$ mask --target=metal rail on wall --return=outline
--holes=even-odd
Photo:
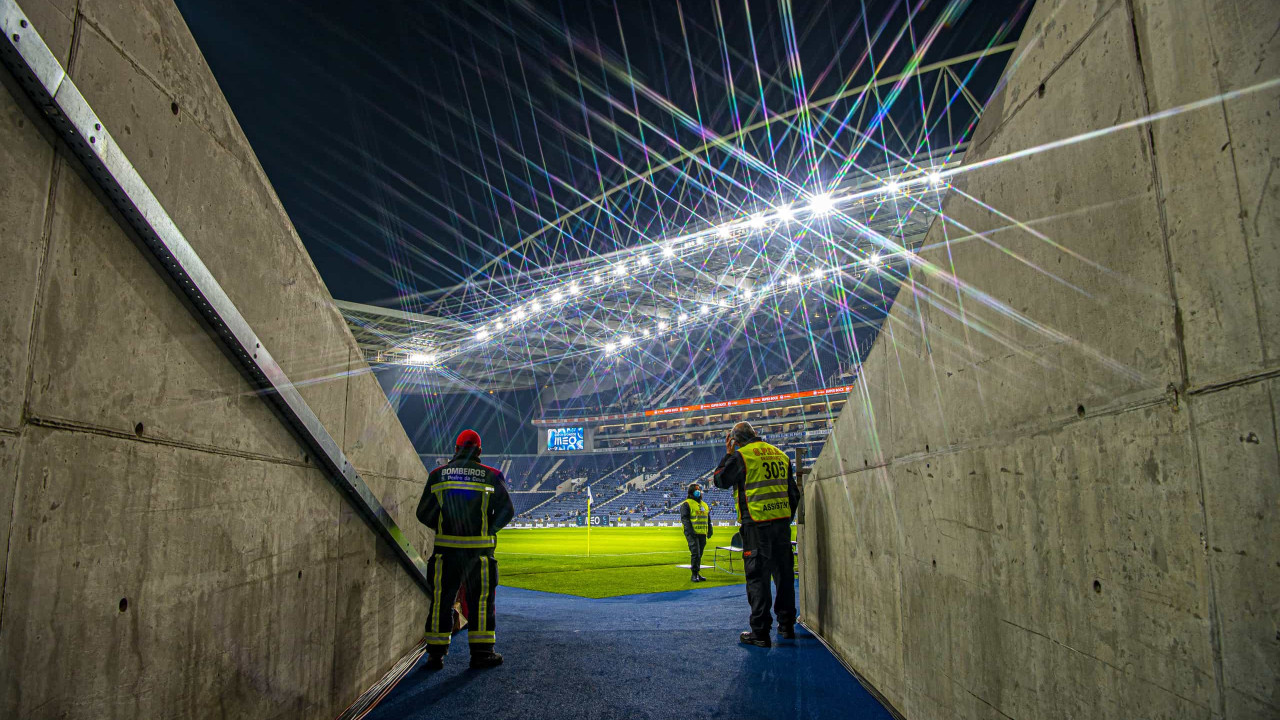
[[[68,154],[78,160],[139,242],[212,335],[236,361],[246,379],[270,403],[333,482],[374,531],[389,544],[408,573],[424,589],[429,586],[422,557],[387,512],[203,262],[112,137],[15,0],[0,0],[0,26],[3,30],[0,59],[63,143]]]

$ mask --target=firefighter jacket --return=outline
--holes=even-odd
[[[739,523],[745,525],[782,520],[791,521],[799,504],[800,496],[791,461],[784,452],[757,437],[723,457],[713,476],[715,487],[733,490]]]
[[[418,520],[436,532],[435,547],[440,548],[471,549],[487,550],[496,546],[496,533],[514,517],[514,508],[506,487],[505,478],[498,469],[481,464],[478,460],[478,452],[463,449],[448,463],[431,471],[417,510]]]

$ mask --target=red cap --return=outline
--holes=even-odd
[[[456,448],[459,449],[469,446],[473,446],[477,448],[481,448],[481,439],[478,433],[470,428],[462,432],[458,437],[455,444]]]

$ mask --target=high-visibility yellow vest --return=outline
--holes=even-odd
[[[707,503],[689,498],[685,502],[690,508],[691,523],[695,533],[699,535],[707,535],[709,524],[709,507]]]
[[[747,518],[756,522],[790,518],[791,510],[788,495],[788,477],[790,469],[790,458],[781,450],[763,441],[756,441],[738,449],[745,462],[746,471],[745,492],[748,514]],[[743,519],[742,508],[738,504],[737,509],[739,522]],[[735,493],[735,504],[739,503],[738,493]]]

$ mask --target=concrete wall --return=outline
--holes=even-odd
[[[0,540],[5,550],[0,629],[0,718],[333,717],[420,638],[425,596],[218,348],[10,93],[0,94],[0,410]],[[171,0],[21,0],[24,9],[189,240],[419,551],[429,552],[432,540],[411,515],[427,473],[358,350]]]
[[[1279,89],[1275,88],[959,176],[944,209],[953,222],[934,224],[919,266],[908,280],[806,489],[801,615],[908,718],[1273,718],[1280,715],[1280,460],[1277,455],[1277,416],[1280,412],[1280,179]],[[1041,0],[1034,9],[1002,90],[983,118],[965,162],[974,163],[1167,110],[1280,77],[1280,5],[1271,0]]]

